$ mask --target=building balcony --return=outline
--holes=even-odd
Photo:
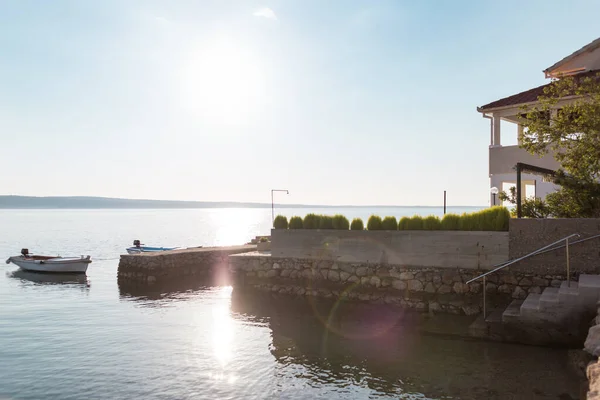
[[[529,164],[548,169],[555,170],[559,168],[559,163],[555,160],[553,151],[542,157],[530,154],[525,150],[516,145],[512,146],[491,146],[489,149],[489,175],[500,174],[506,174],[515,173],[515,165],[519,162]]]

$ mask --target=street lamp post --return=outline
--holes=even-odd
[[[495,207],[496,203],[496,196],[498,193],[499,192],[497,187],[492,187],[490,190],[491,193],[493,197],[493,204]]]
[[[276,192],[286,192],[286,194],[289,194],[289,190],[277,189],[272,189],[271,191],[272,215],[272,222],[274,222],[274,206],[273,193]]]

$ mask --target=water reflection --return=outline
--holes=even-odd
[[[420,332],[421,316],[395,307],[380,305],[375,306],[309,299],[301,299],[229,287],[216,287],[210,282],[197,282],[173,291],[167,291],[168,286],[131,289],[120,286],[121,297],[144,305],[195,304],[187,312],[196,319],[198,331],[206,330],[207,335],[197,334],[189,358],[199,368],[206,361],[207,350],[212,353],[213,363],[205,375],[213,381],[233,383],[239,373],[238,389],[261,384],[263,380],[274,381],[268,385],[285,385],[287,398],[308,398],[307,389],[317,389],[330,398],[369,398],[378,397],[410,399],[577,399],[579,382],[568,370],[566,351],[523,346],[471,341],[427,335]],[[271,368],[263,364],[271,362],[249,351],[240,335],[243,329],[251,329],[258,325],[270,328],[270,341],[264,343],[274,364]],[[261,382],[247,382],[248,368],[260,368]],[[200,305],[210,308],[207,314],[198,313]],[[204,346],[206,339],[210,339],[208,349]]]
[[[30,282],[42,285],[58,285],[69,284],[90,286],[88,278],[85,274],[78,274],[62,273],[58,274],[34,272],[27,271],[19,269],[11,272],[7,272],[8,277],[21,280],[23,282]]]

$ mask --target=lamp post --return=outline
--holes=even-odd
[[[492,193],[493,199],[493,204],[495,207],[496,203],[496,197],[498,193],[499,192],[497,187],[492,187],[490,190],[491,195]]]
[[[286,194],[289,194],[289,190],[277,189],[272,189],[271,191],[272,215],[272,222],[274,222],[274,208],[273,193],[276,192],[286,192]]]

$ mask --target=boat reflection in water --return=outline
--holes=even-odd
[[[32,282],[36,284],[49,285],[72,284],[89,286],[89,282],[87,277],[85,274],[77,273],[62,273],[58,274],[54,273],[50,273],[32,272],[19,269],[6,274],[11,278],[20,279],[21,281]]]

